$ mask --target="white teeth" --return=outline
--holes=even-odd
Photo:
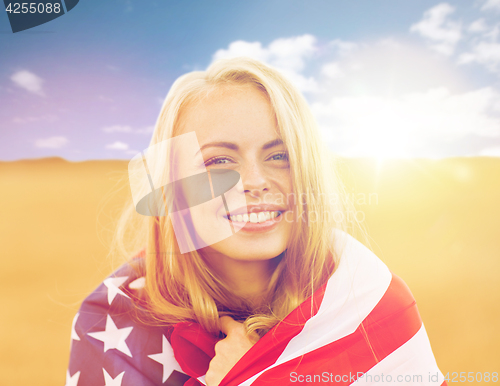
[[[231,215],[230,217],[231,221],[236,222],[241,222],[262,223],[270,220],[279,216],[280,212],[278,211],[266,211],[262,212],[255,213],[255,212],[248,214],[248,213],[237,215]]]

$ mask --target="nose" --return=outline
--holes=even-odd
[[[245,167],[240,170],[240,172],[244,189],[244,193],[249,195],[253,197],[258,197],[265,192],[269,191],[270,187],[269,181],[264,172],[257,164],[253,164]]]

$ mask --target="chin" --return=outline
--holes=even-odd
[[[232,259],[244,261],[258,261],[269,260],[281,254],[286,249],[287,245],[286,240],[238,240],[238,236],[237,234],[232,237],[214,244],[209,247],[212,251],[217,252]]]

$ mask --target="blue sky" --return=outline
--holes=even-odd
[[[12,35],[3,6],[0,18],[0,161],[57,156],[76,161],[91,159],[130,159],[137,152],[147,147],[162,101],[174,80],[183,73],[206,68],[215,58],[239,55],[252,56],[281,69],[301,90],[310,104],[331,151],[348,156],[404,157],[434,157],[487,155],[500,157],[500,0],[439,1],[369,0],[333,1],[182,1],[82,0],[71,12],[46,24]]]

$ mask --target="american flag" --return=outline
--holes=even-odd
[[[338,231],[335,238],[335,248],[343,250],[337,270],[322,287],[259,340],[230,371],[222,381],[220,386],[247,385],[337,384],[344,385],[353,384],[368,385],[388,382],[417,385],[447,385],[437,365],[413,296],[405,283],[368,249],[346,233]],[[143,262],[144,252],[129,263],[124,265],[104,281],[83,303],[73,322],[70,360],[66,378],[66,386],[142,386],[165,385],[172,386],[205,384],[204,377],[214,353],[214,348],[217,338],[203,331],[197,323],[183,322],[171,327],[153,327],[142,324],[136,316],[137,307],[131,302],[144,285],[144,278],[135,267]]]

